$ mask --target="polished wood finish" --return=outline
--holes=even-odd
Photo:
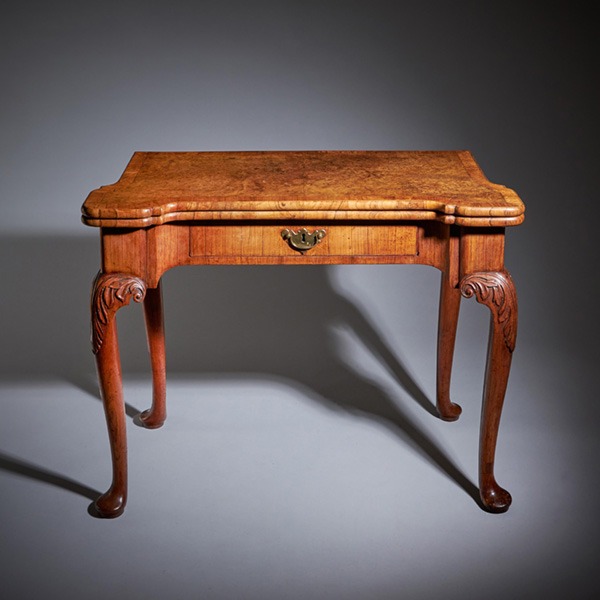
[[[157,288],[149,288],[144,299],[144,311],[148,346],[151,362],[153,382],[153,398],[151,408],[143,412],[139,417],[146,428],[153,429],[161,427],[166,419],[166,358],[162,300],[162,288],[159,281]]]
[[[409,152],[405,151],[337,151],[289,152],[136,152],[118,183],[90,192],[83,209],[83,220],[89,225],[104,227],[144,227],[176,221],[219,220],[351,219],[372,221],[380,219],[409,220],[438,220],[445,223],[469,226],[503,226],[519,224],[523,219],[524,206],[514,191],[488,181],[468,151]]]
[[[109,435],[113,468],[113,479],[109,490],[97,499],[95,506],[101,516],[110,518],[118,516],[123,512],[127,498],[127,452],[125,414],[122,387],[122,377],[115,316],[119,308],[128,304],[132,299],[137,302],[143,301],[146,291],[145,285],[140,279],[124,274],[98,274],[93,282],[91,307],[92,319],[92,348],[96,358],[101,395],[104,405]]]
[[[451,370],[461,295],[475,298],[490,309],[491,323],[481,420],[479,482],[482,507],[491,512],[504,512],[512,501],[509,493],[497,484],[493,470],[500,417],[516,338],[517,306],[515,287],[504,266],[505,227],[522,222],[525,208],[515,192],[487,180],[469,152],[269,152],[135,153],[119,182],[91,192],[82,209],[84,223],[101,229],[102,265],[92,291],[92,339],[108,426],[113,465],[113,484],[96,502],[97,513],[111,518],[123,512],[127,493],[126,434],[115,313],[132,300],[143,303],[153,377],[153,406],[140,415],[141,423],[149,428],[161,427],[166,418],[166,370],[160,277],[169,269],[181,265],[240,264],[425,264],[441,270],[436,407],[442,420],[457,420],[462,409],[450,399]]]
[[[256,225],[254,221],[244,224],[196,226],[190,229],[190,256],[227,261],[231,258],[240,257],[266,257],[270,263],[274,259],[289,257],[298,263],[298,252],[288,244],[282,242],[281,232],[286,229],[285,224]],[[317,224],[303,223],[303,227],[310,231],[319,229],[325,232],[324,238],[304,255],[306,261],[316,257],[357,256],[400,256],[417,254],[417,226],[399,227],[391,225],[368,226],[362,222],[358,224],[342,225],[336,223],[322,222]]]
[[[515,347],[517,330],[517,300],[515,288],[510,275],[506,272],[488,273],[473,273],[463,278],[460,284],[460,290],[463,296],[468,297],[476,296],[477,301],[487,306],[491,310],[490,331],[484,389],[480,433],[479,481],[481,498],[485,506],[492,512],[505,512],[511,504],[511,495],[497,484],[494,474],[495,453],[498,431],[513,351]]]
[[[460,290],[451,285],[449,275],[443,271],[441,282],[438,325],[437,368],[436,403],[439,416],[445,421],[456,421],[462,412],[461,406],[450,400],[450,388],[452,364],[459,313],[461,294]]]

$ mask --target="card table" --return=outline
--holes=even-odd
[[[449,399],[451,372],[460,299],[473,297],[490,310],[490,331],[480,427],[479,482],[481,506],[489,512],[503,512],[509,508],[512,496],[495,481],[494,462],[499,424],[517,332],[517,302],[515,286],[504,265],[505,229],[523,222],[525,206],[514,190],[488,181],[469,151],[239,151],[231,152],[135,152],[118,182],[91,191],[82,207],[82,223],[101,229],[101,268],[93,283],[91,302],[92,343],[107,422],[113,470],[111,487],[94,503],[99,516],[116,517],[124,511],[127,497],[127,441],[121,370],[115,317],[118,310],[132,301],[143,304],[152,369],[153,390],[151,407],[139,416],[146,428],[159,428],[166,419],[166,377],[161,278],[168,269],[181,265],[253,265],[420,264],[433,266],[442,273],[438,321],[436,408],[441,420],[457,420],[462,408]]]

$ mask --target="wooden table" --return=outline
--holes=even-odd
[[[452,359],[461,296],[475,298],[490,309],[491,323],[480,430],[479,486],[483,507],[492,512],[504,512],[511,503],[511,495],[494,480],[494,460],[498,429],[517,331],[517,300],[513,282],[504,267],[505,227],[522,223],[525,208],[515,191],[488,181],[468,151],[309,151],[297,152],[136,152],[118,182],[90,192],[82,208],[84,224],[101,228],[101,269],[93,284],[91,308],[92,340],[108,427],[113,467],[112,485],[94,504],[100,516],[115,517],[123,512],[127,495],[127,447],[121,372],[115,317],[117,310],[133,301],[143,302],[153,375],[153,405],[139,416],[147,428],[160,428],[166,417],[165,349],[160,282],[165,271],[177,265],[241,264],[428,264],[442,272],[439,315],[436,407],[442,420],[456,420],[462,409],[449,396]]]

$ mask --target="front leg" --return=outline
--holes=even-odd
[[[123,273],[109,274],[98,273],[93,285],[91,304],[92,334],[92,347],[95,354],[101,394],[104,406],[108,429],[113,469],[113,479],[109,490],[99,497],[95,503],[96,510],[101,516],[110,518],[119,516],[125,508],[127,496],[127,450],[124,403],[123,399],[121,367],[115,316],[118,309],[128,304],[132,298],[137,302],[142,302],[146,293],[146,285],[141,279]]]
[[[498,485],[494,475],[494,466],[497,438],[503,403],[510,369],[512,354],[515,346],[517,329],[517,298],[515,288],[510,276],[506,271],[500,272],[479,272],[465,276],[460,283],[460,289],[463,296],[468,297],[475,296],[478,302],[487,305],[491,312],[490,332],[484,388],[480,435],[479,479],[481,499],[486,509],[492,512],[505,512],[509,507],[512,500],[509,492]]]

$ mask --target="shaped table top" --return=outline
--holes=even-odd
[[[488,181],[469,151],[234,151],[228,152],[135,152],[119,181],[90,192],[82,208],[82,221],[88,225],[102,227],[146,227],[174,221],[270,219],[291,220],[435,220],[464,226],[495,227],[517,225],[524,220],[524,205],[514,190]]]

